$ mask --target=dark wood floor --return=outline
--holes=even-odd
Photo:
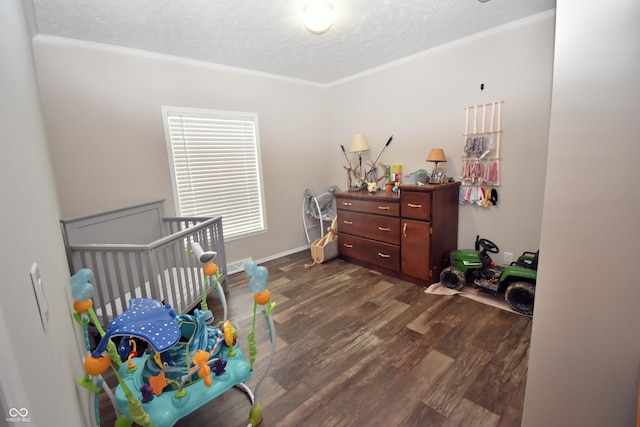
[[[527,369],[531,319],[478,303],[459,296],[444,296],[425,294],[422,287],[337,260],[307,269],[303,266],[310,261],[309,253],[305,251],[265,263],[269,271],[269,288],[277,305],[273,313],[275,323],[277,350],[272,368],[258,391],[257,399],[263,408],[263,427],[287,426],[520,426]],[[233,389],[180,421],[177,426],[246,426],[250,405],[246,395],[239,390]],[[249,275],[238,273],[230,278],[228,300],[229,316],[239,331],[243,350],[248,354],[246,339],[252,318],[252,295],[247,286]],[[264,321],[259,316],[256,331],[259,352],[250,386],[259,378],[268,350]],[[113,425],[112,411],[102,407],[102,426]],[[222,316],[219,304],[212,299],[210,306],[219,320]]]

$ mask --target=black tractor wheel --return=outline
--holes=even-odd
[[[441,271],[440,278],[440,283],[446,287],[450,289],[459,290],[463,288],[466,283],[465,276],[463,272],[457,268],[453,267],[448,267]]]
[[[533,311],[535,295],[535,285],[528,282],[514,282],[507,287],[505,294],[505,300],[515,311],[527,315],[532,315]]]

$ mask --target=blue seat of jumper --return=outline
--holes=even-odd
[[[248,380],[251,376],[251,367],[237,343],[234,348],[235,352],[233,356],[228,355],[231,349],[224,342],[224,334],[217,327],[206,325],[205,320],[212,317],[210,311],[195,310],[193,315],[185,314],[176,316],[171,309],[154,300],[141,298],[131,300],[130,308],[111,322],[105,337],[128,336],[141,338],[149,342],[152,350],[139,357],[130,358],[137,368],[130,370],[125,362],[120,366],[119,373],[128,389],[141,402],[144,409],[156,427],[171,427],[180,419],[214,399],[234,386]],[[212,369],[210,375],[212,383],[207,387],[194,368],[193,358],[198,350],[203,350],[209,353],[208,366],[224,360],[219,369]],[[162,392],[149,400],[143,398],[142,386],[150,386],[150,379],[163,375],[168,380]],[[128,400],[122,387],[118,386],[114,394],[118,409],[125,417],[132,419],[129,413]],[[180,384],[184,384],[183,394],[177,394]]]

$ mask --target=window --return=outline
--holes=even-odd
[[[210,110],[190,109],[171,107],[162,107],[176,209],[178,215],[186,217],[195,216],[222,216],[225,240],[231,239],[266,230],[260,164],[257,114]]]

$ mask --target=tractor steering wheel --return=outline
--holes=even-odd
[[[482,246],[483,251],[496,254],[499,253],[499,249],[497,245],[494,243],[488,240],[483,238],[478,241],[478,242],[481,248]]]

